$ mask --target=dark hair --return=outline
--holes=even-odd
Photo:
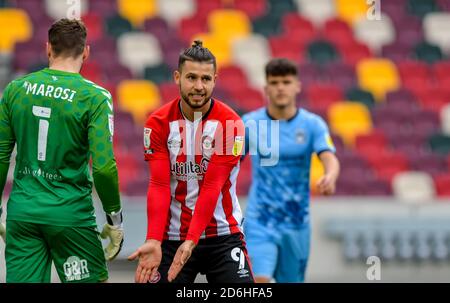
[[[270,60],[266,65],[265,70],[266,78],[270,76],[281,76],[292,75],[297,76],[298,72],[296,64],[290,60],[289,60],[285,58],[277,58]]]
[[[208,63],[212,63],[214,67],[214,70],[216,70],[216,59],[214,55],[210,51],[208,48],[203,47],[203,42],[199,40],[195,40],[190,48],[185,49],[179,56],[178,67],[179,72],[185,61],[204,62]]]
[[[55,55],[57,56],[61,55],[69,57],[77,57],[82,54],[86,44],[87,31],[84,23],[80,20],[63,18],[53,23],[48,32],[48,40],[50,44]]]

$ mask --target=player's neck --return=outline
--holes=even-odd
[[[60,59],[59,58],[51,60],[49,67],[50,69],[55,70],[74,73],[79,73],[81,69],[82,64],[79,59],[66,58],[62,58]]]
[[[297,113],[298,108],[294,105],[285,107],[279,107],[269,104],[267,108],[268,113],[272,119],[277,120],[289,120],[294,117]]]
[[[191,107],[183,100],[180,102],[181,110],[185,118],[192,122],[204,116],[209,110],[211,106],[211,98],[205,105],[200,108],[195,108],[195,109]]]

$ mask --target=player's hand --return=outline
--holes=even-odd
[[[171,282],[175,279],[192,254],[192,252],[195,247],[196,246],[194,242],[190,240],[186,240],[178,248],[174,258],[168,272],[168,281]]]
[[[0,222],[0,235],[4,242],[5,242],[6,230],[6,228],[4,224]]]
[[[139,258],[138,266],[136,270],[135,277],[135,283],[147,283],[148,281],[152,281],[156,278],[158,273],[157,271],[159,266],[161,262],[162,257],[161,242],[153,239],[149,239],[142,245],[131,255],[128,258],[129,261]]]
[[[104,250],[106,260],[109,261],[113,260],[119,253],[122,247],[124,238],[124,233],[122,219],[122,215],[121,211],[117,212],[119,213],[107,214],[107,219],[108,223],[105,224],[102,231],[100,235],[104,240],[109,238],[110,242]]]
[[[335,189],[336,179],[331,176],[326,174],[326,175],[323,176],[318,180],[317,185],[318,192],[323,195],[331,195],[335,193]]]

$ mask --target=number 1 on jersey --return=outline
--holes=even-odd
[[[49,125],[49,121],[40,118],[39,123],[38,144],[37,155],[37,159],[40,161],[45,161],[46,159],[46,154],[47,140]],[[33,105],[32,111],[35,116],[43,118],[50,118],[51,112],[51,108],[46,107],[34,106]]]

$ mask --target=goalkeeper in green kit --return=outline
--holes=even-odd
[[[83,78],[79,73],[83,63],[89,57],[89,48],[86,44],[86,29],[82,21],[62,19],[53,24],[48,32],[47,52],[50,67],[12,81],[5,89],[0,104],[0,194],[4,190],[11,154],[16,143],[17,152],[13,186],[7,205],[6,233],[3,224],[0,231],[5,240],[6,282],[50,282],[51,266],[53,260],[61,282],[105,282],[108,278],[106,260],[112,260],[120,251],[123,240],[122,213],[118,187],[117,169],[113,151],[113,112],[111,94],[106,90]],[[89,171],[89,161],[92,157],[93,180],[108,220],[101,234],[97,230],[95,212],[92,199],[92,178]],[[103,250],[100,237],[109,239],[109,245]]]

